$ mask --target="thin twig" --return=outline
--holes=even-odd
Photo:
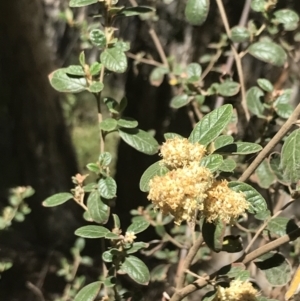
[[[300,115],[300,104],[298,104],[298,105],[285,123],[275,135],[263,149],[258,155],[252,163],[247,168],[239,179],[239,181],[243,182],[247,180],[260,164],[267,156],[272,150],[281,140],[286,134],[297,120],[299,115]]]
[[[126,55],[130,58],[134,59],[135,61],[158,67],[164,67],[165,65],[152,59],[149,59],[141,57],[137,55],[133,54],[129,52],[127,52]]]
[[[42,292],[37,286],[32,283],[28,281],[26,283],[27,288],[31,290],[40,300],[41,301],[45,301],[45,299]]]
[[[231,49],[235,60],[238,74],[241,88],[241,94],[242,98],[241,103],[242,106],[244,111],[246,120],[249,121],[250,117],[250,114],[247,107],[246,100],[246,94],[244,78],[241,60],[235,47],[235,45],[231,45]],[[224,25],[227,36],[230,37],[231,33],[228,20],[222,0],[216,0],[219,10],[223,24]]]
[[[192,262],[196,255],[203,242],[203,238],[202,234],[199,234],[199,235],[192,247],[190,249],[183,263],[181,273],[180,271],[179,277],[177,281],[177,284],[176,289],[181,289],[184,285],[185,280],[186,276],[185,271],[188,270],[192,263]]]
[[[222,50],[220,49],[219,48],[214,56],[213,56],[208,65],[203,72],[200,77],[199,82],[201,83],[207,75],[210,72],[214,65],[218,60],[222,54]]]

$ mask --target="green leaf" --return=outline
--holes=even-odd
[[[100,63],[96,62],[94,62],[90,67],[90,72],[92,76],[94,76],[100,73],[102,66]]]
[[[267,159],[264,159],[264,160],[258,167],[255,172],[256,175],[258,179],[258,183],[260,187],[268,189],[266,188],[268,188],[275,182],[276,178],[273,172],[270,168],[269,163]]]
[[[250,213],[255,214],[259,213],[264,212],[267,210],[267,205],[265,199],[251,186],[245,183],[235,181],[228,183],[228,187],[229,187],[234,191],[238,192],[242,192],[245,196],[246,200],[250,203],[250,206],[248,210]]]
[[[129,42],[119,41],[116,43],[115,43],[114,47],[118,48],[119,49],[124,52],[129,51],[130,49],[130,44]]]
[[[141,260],[134,256],[130,255],[131,256],[126,257],[124,262],[122,263],[121,268],[122,271],[127,273],[129,277],[133,279],[136,282],[143,285],[147,285],[148,284],[150,279],[150,275],[149,271],[147,267]]]
[[[60,70],[64,70],[65,72],[66,73],[70,75],[81,76],[85,76],[85,72],[82,66],[80,65],[71,65],[65,68],[59,69]]]
[[[70,0],[69,6],[72,7],[80,7],[90,5],[98,2],[98,0]]]
[[[118,215],[114,214],[112,214],[114,222],[114,227],[117,228],[121,228],[121,223],[119,218]]]
[[[95,222],[102,224],[106,223],[108,220],[110,212],[110,210],[109,206],[108,206],[102,202],[98,190],[97,192],[96,190],[91,192],[88,198],[87,203],[88,210],[91,217]]]
[[[131,249],[127,249],[126,252],[128,254],[132,254],[140,250],[141,249],[146,248],[150,245],[148,243],[140,242],[134,242],[130,248]]]
[[[114,99],[110,97],[105,97],[103,100],[107,107],[110,113],[119,114],[118,107],[119,109],[119,103]]]
[[[252,87],[247,91],[246,96],[247,105],[250,112],[259,117],[263,117],[264,107],[260,99],[264,94],[262,90],[257,87]]]
[[[67,75],[65,70],[63,69],[58,69],[49,75],[50,84],[51,84],[54,89],[60,92],[71,93],[78,93],[85,90],[87,87],[87,82],[85,78],[81,77],[82,78],[75,77],[71,77]]]
[[[213,140],[219,136],[219,135],[226,127],[231,120],[232,114],[232,106],[229,104],[222,106],[203,117],[196,125],[191,134],[189,138],[189,142],[195,143],[197,142],[201,144],[206,145],[213,141]]]
[[[274,173],[276,176],[278,181],[281,183],[288,186],[289,182],[284,176],[284,174],[281,165],[281,157],[279,153],[274,152],[274,153],[271,154],[269,158],[269,164],[271,169]]]
[[[81,51],[79,57],[79,61],[82,67],[85,67],[86,64],[85,55],[84,51]]]
[[[186,4],[185,11],[185,16],[187,21],[192,25],[197,26],[202,25],[205,21],[207,17],[209,11],[210,1],[208,0],[188,0]]]
[[[122,140],[135,149],[143,153],[150,155],[157,153],[159,145],[158,144],[156,140],[149,133],[139,129],[119,129],[119,133]]]
[[[219,167],[219,170],[225,172],[230,172],[234,171],[234,170],[236,167],[236,163],[233,159],[229,158],[225,158],[227,159],[224,159],[222,163]]]
[[[101,226],[96,226],[91,225],[87,226],[84,226],[79,228],[75,231],[75,235],[86,238],[102,238],[106,236],[110,231],[106,228]]]
[[[93,172],[97,174],[100,172],[100,168],[99,168],[98,164],[94,163],[90,163],[86,165],[86,166],[88,170]]]
[[[295,222],[294,220],[284,217],[276,217],[272,219],[271,218],[267,225],[266,230],[268,230],[272,233],[270,234],[274,234],[280,237],[290,233],[291,232],[298,229],[298,227]]]
[[[236,154],[243,155],[250,154],[258,152],[261,150],[262,150],[262,148],[259,144],[247,142],[235,142],[236,146],[237,144],[237,150],[232,154]]]
[[[203,238],[205,242],[209,248],[216,252],[220,252],[222,250],[223,244],[223,238],[225,234],[226,226],[227,225],[223,222],[219,221],[215,223],[210,223],[205,220],[204,219],[202,226],[202,232]]]
[[[107,118],[99,124],[100,129],[101,129],[108,132],[111,131],[115,130],[117,127],[118,123],[116,119],[112,118]]]
[[[251,44],[248,50],[249,53],[256,58],[264,62],[280,67],[284,65],[287,60],[287,55],[283,48],[279,45],[273,42],[269,41],[260,41],[262,42],[258,42]]]
[[[291,267],[289,263],[287,261],[284,256],[279,253],[268,253],[263,255],[256,259],[255,264],[265,275],[269,283],[273,286],[283,286],[287,284],[290,280],[291,278]]]
[[[282,24],[285,30],[288,31],[292,31],[298,28],[299,17],[298,15],[295,11],[288,9],[282,9],[274,12],[275,19],[271,20],[276,24]]]
[[[260,88],[267,92],[272,92],[274,88],[272,84],[269,80],[263,78],[259,78],[257,81],[258,84]]]
[[[106,262],[113,262],[114,257],[119,256],[120,256],[121,252],[117,249],[116,248],[112,248],[112,249],[105,251],[102,255],[102,259]]]
[[[79,291],[75,297],[74,301],[94,301],[98,295],[99,294],[102,283],[101,281],[96,281],[98,282],[94,282],[84,287]]]
[[[150,224],[144,217],[140,217],[139,219],[135,219],[133,223],[127,228],[126,232],[134,232],[136,234],[142,232],[148,228]]]
[[[43,206],[48,207],[52,207],[60,205],[64,203],[73,198],[73,195],[70,193],[59,193],[54,195],[53,195],[49,197],[45,200],[42,202]]]
[[[138,126],[138,122],[134,119],[129,117],[123,117],[118,120],[118,126],[126,128],[136,128]]]
[[[234,140],[232,136],[224,135],[220,135],[222,136],[217,137],[214,142],[214,149],[219,149],[221,147],[225,146],[229,144],[232,144]]]
[[[237,280],[243,281],[243,282],[248,280],[250,277],[250,272],[247,270],[245,270],[245,265],[240,263],[232,263],[232,264],[224,266],[224,267],[220,269],[218,275],[225,275],[230,278],[233,278]]]
[[[163,81],[165,74],[168,74],[169,70],[168,68],[164,67],[155,67],[152,71],[149,78],[151,85],[159,87]]]
[[[249,41],[250,37],[250,33],[248,29],[244,27],[240,26],[236,26],[231,29],[231,40],[236,43],[241,43]]]
[[[221,155],[217,154],[213,154],[206,156],[200,160],[200,166],[203,166],[207,168],[212,172],[214,172],[218,170],[221,165],[223,161],[223,157]]]
[[[152,178],[157,175],[160,176],[162,176],[166,174],[169,170],[168,168],[162,165],[160,165],[160,161],[158,161],[148,167],[144,172],[140,180],[139,186],[141,191],[146,192],[150,191],[149,190],[149,183]]]
[[[240,88],[240,84],[236,82],[230,81],[226,81],[224,82],[218,86],[218,90],[217,90],[219,94],[225,97],[230,97],[235,95],[239,92]]]
[[[157,281],[165,281],[167,278],[167,274],[171,265],[169,264],[161,264],[152,269],[151,274],[151,280],[152,282]]]
[[[114,198],[116,195],[117,185],[115,181],[112,177],[108,177],[104,178],[101,178],[98,183],[98,190],[100,194],[103,198],[110,199]]]
[[[293,183],[295,183],[299,181],[300,177],[300,164],[299,166],[300,158],[300,129],[297,129],[290,134],[285,141],[282,148],[281,155],[281,166],[280,166],[283,172],[284,178],[288,180]]]
[[[98,93],[103,90],[104,86],[103,83],[99,82],[94,82],[96,81],[92,82],[88,88],[88,90],[92,93]]]
[[[118,106],[118,110],[120,113],[124,111],[127,106],[128,102],[126,97],[123,97],[120,102]]]
[[[170,104],[171,107],[177,109],[182,107],[186,105],[190,102],[191,99],[190,98],[187,94],[181,94],[183,95],[178,95],[172,98]]]
[[[284,119],[288,119],[293,112],[294,109],[293,108],[290,103],[291,96],[292,92],[290,89],[287,89],[275,100],[274,105],[276,112],[280,117]]]
[[[149,13],[155,11],[152,7],[144,6],[137,6],[133,7],[128,7],[121,10],[118,14],[119,15],[123,15],[127,17],[132,16],[139,15],[145,13]]]
[[[106,239],[115,240],[120,239],[119,235],[112,232],[110,232],[106,234],[105,237]]]
[[[169,133],[165,133],[164,136],[165,140],[176,138],[180,138],[182,139],[184,138],[180,135],[176,133],[171,133],[171,132]]]
[[[127,67],[127,59],[125,53],[118,48],[108,48],[103,51],[100,56],[101,62],[108,70],[118,73],[122,73],[126,71]]]
[[[101,153],[99,157],[99,162],[101,166],[107,166],[111,163],[112,157],[110,153],[108,152],[103,152],[105,153]]]
[[[263,12],[265,11],[266,3],[267,5],[266,0],[252,0],[251,5],[251,7],[254,11],[259,12]]]
[[[199,80],[202,72],[202,67],[197,63],[192,63],[187,66],[187,73],[189,82],[195,82]]]
[[[101,48],[102,47],[106,46],[106,37],[104,32],[99,29],[92,29],[90,33],[90,39],[93,45],[94,45]]]

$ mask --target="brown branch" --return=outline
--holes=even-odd
[[[177,284],[176,289],[181,289],[184,285],[186,274],[186,270],[188,270],[192,263],[192,262],[196,255],[203,242],[203,238],[202,234],[199,234],[199,235],[192,247],[190,249],[184,261],[182,266],[182,270],[180,272],[179,277],[177,281]]]
[[[267,156],[272,150],[281,140],[286,134],[297,120],[299,115],[300,115],[300,104],[298,104],[298,105],[295,109],[292,114],[289,118],[276,134],[263,149],[257,156],[253,162],[247,168],[239,179],[239,181],[243,182],[247,180],[260,164]]]
[[[261,247],[245,256],[242,261],[243,264],[246,264],[257,258],[262,255],[273,250],[290,241],[292,241],[300,237],[300,228],[295,230]],[[175,294],[171,297],[170,301],[179,301],[181,300],[190,294],[204,287],[209,284],[209,282],[217,276],[219,271],[216,271],[206,278],[200,278],[194,282],[179,290],[175,292]],[[239,263],[239,260],[235,261]]]
[[[134,59],[135,61],[158,67],[164,67],[164,64],[158,62],[154,60],[141,57],[140,57],[137,55],[133,54],[129,52],[127,52],[126,55],[130,58]]]
[[[235,60],[238,74],[241,87],[241,94],[242,98],[241,103],[242,106],[245,114],[246,119],[248,122],[250,118],[250,114],[247,107],[246,100],[246,93],[244,79],[243,71],[242,66],[241,59],[236,49],[235,45],[231,45],[231,49]],[[222,0],[216,0],[219,10],[223,24],[227,35],[229,39],[231,34],[231,33],[228,20]]]

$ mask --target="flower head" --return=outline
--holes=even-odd
[[[178,168],[189,165],[192,162],[199,162],[205,154],[206,148],[202,145],[198,143],[192,144],[185,138],[176,137],[172,139],[168,139],[162,146],[161,149],[160,154],[163,158],[162,163],[167,166],[173,168]]]
[[[214,182],[211,188],[207,192],[207,197],[204,202],[204,207],[203,214],[206,218],[208,222],[213,222],[219,219],[224,222],[229,223],[233,222],[248,209],[250,204],[247,201],[243,193],[233,191],[228,187],[228,183],[226,180]]]
[[[217,295],[214,301],[257,301],[256,297],[258,296],[258,292],[257,290],[253,288],[252,284],[249,282],[243,282],[239,280],[234,280],[230,283],[230,287],[226,288],[219,286],[217,288]]]
[[[149,185],[150,189],[148,199],[152,201],[156,208],[160,209],[165,214],[171,213],[175,218],[175,223],[180,224],[183,220],[192,221],[195,219],[196,210],[203,210],[203,202],[207,195],[206,193],[207,189],[211,187],[213,180],[213,176],[209,169],[201,166],[196,162],[194,162],[189,165],[178,169],[172,170],[163,176],[156,176],[150,180]]]

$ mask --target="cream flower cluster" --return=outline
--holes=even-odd
[[[149,183],[150,188],[148,198],[153,204],[165,214],[169,214],[173,215],[175,219],[175,223],[179,225],[183,221],[194,222],[198,210],[209,222],[213,222],[219,219],[227,223],[231,223],[249,207],[249,203],[245,199],[243,194],[232,191],[228,186],[226,181],[216,181],[210,170],[205,167],[199,165],[200,160],[205,156],[206,149],[203,145],[190,143],[187,139],[176,137],[165,142],[161,148],[162,164],[171,169],[168,173],[162,176],[154,176]]]
[[[243,282],[239,280],[233,280],[228,288],[226,288],[219,286],[217,288],[217,295],[214,300],[215,301],[253,301],[257,300],[258,292],[257,290],[253,288],[252,284],[249,282]]]

